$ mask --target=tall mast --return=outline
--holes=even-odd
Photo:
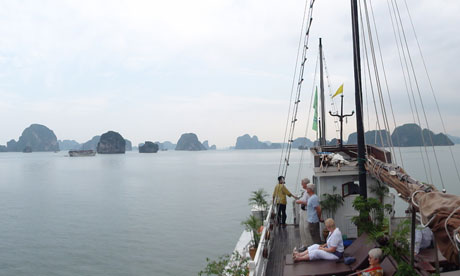
[[[323,39],[319,38],[319,42],[320,62],[320,85],[321,105],[321,126],[320,145],[325,147],[326,143],[326,131],[325,122],[326,124],[325,115],[325,104],[324,89],[323,68],[323,61],[322,44],[322,40]]]
[[[358,13],[358,9],[357,0],[351,0],[352,29],[353,37],[353,46],[354,68],[355,92],[355,102],[356,110],[357,130],[358,154],[359,179],[360,195],[367,199],[367,190],[365,162],[365,151],[364,130],[362,116],[362,92],[361,79],[360,56],[359,34]]]

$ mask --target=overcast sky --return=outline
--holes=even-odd
[[[86,1],[35,1],[0,1],[0,145],[19,137],[24,129],[33,123],[43,124],[53,130],[59,139],[72,139],[82,143],[109,130],[120,132],[135,145],[146,140],[176,142],[182,133],[195,132],[201,141],[207,140],[221,148],[235,144],[237,136],[247,133],[265,141],[281,142],[283,138],[305,0],[252,0]],[[431,1],[407,0],[448,133],[460,136],[460,125],[458,69],[460,61],[460,2],[456,0]],[[315,4],[309,52],[296,137],[302,136],[305,131],[317,51],[318,37],[322,36],[332,91],[345,84],[345,113],[353,110],[353,76],[349,1],[318,0]],[[405,90],[386,1],[373,0],[373,4],[397,124],[411,122],[412,118]],[[442,130],[417,50],[413,47],[414,65],[420,76],[420,84],[430,126],[436,133]],[[328,140],[336,136],[333,123],[328,120]],[[408,44],[417,47],[407,20]],[[346,126],[345,134],[355,130],[353,117]],[[406,15],[404,0],[398,0],[402,16]],[[309,130],[309,138],[314,138],[314,133]]]

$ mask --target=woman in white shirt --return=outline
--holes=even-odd
[[[324,259],[327,260],[336,260],[340,259],[343,255],[344,248],[343,243],[342,235],[339,229],[335,227],[335,223],[333,219],[330,218],[325,221],[325,225],[329,233],[326,244],[321,245],[317,244],[311,245],[306,251],[298,253],[294,253],[294,261],[304,261]]]

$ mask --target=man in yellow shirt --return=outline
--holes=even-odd
[[[283,176],[279,176],[278,179],[278,183],[275,187],[273,194],[273,203],[277,203],[277,218],[278,224],[281,224],[284,228],[286,225],[286,220],[287,216],[286,213],[286,203],[287,205],[286,195],[290,197],[295,197],[293,198],[298,199],[297,197],[291,194],[284,184],[285,184],[285,180]]]

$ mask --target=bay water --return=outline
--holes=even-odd
[[[134,152],[117,155],[97,155],[93,157],[69,158],[66,152],[50,153],[0,153],[0,275],[195,275],[205,267],[207,257],[213,259],[223,254],[231,253],[243,229],[241,222],[250,215],[250,207],[247,202],[251,192],[263,187],[271,195],[278,174],[281,150],[257,150],[186,152],[167,151],[154,154],[141,154]],[[312,176],[311,152],[293,150],[286,182],[291,192],[299,191],[301,178]],[[436,152],[441,168],[444,185],[449,193],[460,194],[460,185],[448,147],[437,147]],[[405,169],[413,176],[423,180],[426,176],[420,156],[420,148],[401,148]],[[429,152],[434,182],[442,189],[433,153]],[[456,162],[460,165],[460,146],[452,146]],[[397,201],[398,214],[402,214],[406,205],[401,201]],[[292,221],[292,212],[288,211],[288,221]]]

